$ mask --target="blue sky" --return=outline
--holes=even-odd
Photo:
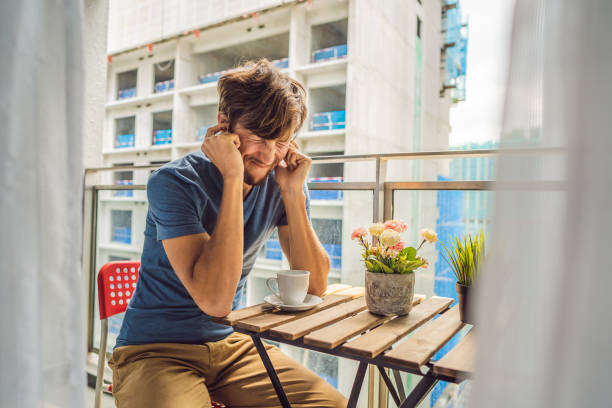
[[[452,128],[449,142],[450,146],[473,142],[477,143],[493,140],[498,140],[501,127],[503,102],[505,92],[512,19],[514,0],[460,0],[463,14],[469,17],[469,35],[466,83],[466,100],[455,105],[451,110],[450,122]]]

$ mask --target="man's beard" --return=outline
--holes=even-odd
[[[271,172],[276,166],[277,165],[276,160],[270,167],[266,174],[262,176],[260,180],[256,180],[250,173],[245,162],[244,171],[244,183],[251,186],[260,185],[264,184],[266,180]]]
[[[246,168],[244,170],[244,183],[251,186],[260,185],[264,184],[271,170],[264,176],[258,181],[252,176]]]

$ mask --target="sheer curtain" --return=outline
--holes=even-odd
[[[85,404],[84,394],[86,385],[83,287],[81,269],[82,197],[82,106],[83,100],[82,43],[82,2],[77,0],[21,0],[3,2],[0,6],[0,121],[2,140],[0,151],[0,213],[2,230],[0,234],[0,397],[5,407],[43,407],[82,408]]]
[[[479,343],[476,377],[470,407],[598,407],[612,405],[612,388],[609,383],[612,364],[612,319],[608,308],[612,286],[612,88],[612,3],[608,0],[518,0],[515,8],[510,66],[501,143],[503,148],[560,148],[560,151],[518,154],[507,151],[500,156],[492,238],[486,270],[479,289],[477,306]]]

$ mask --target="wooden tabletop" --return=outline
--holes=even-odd
[[[234,311],[224,318],[215,318],[216,322],[232,326],[254,333],[265,333],[284,342],[300,341],[301,344],[314,346],[322,351],[329,350],[338,355],[337,351],[346,356],[356,356],[361,358],[382,360],[390,367],[402,368],[412,372],[423,372],[431,368],[434,374],[447,380],[458,382],[472,375],[475,352],[475,336],[472,330],[440,360],[434,362],[431,357],[465,326],[460,320],[457,306],[449,307],[454,299],[434,296],[430,298],[415,293],[412,311],[408,315],[399,317],[387,317],[375,315],[367,311],[363,287],[352,287],[342,284],[329,285],[321,303],[312,309],[300,312],[283,312],[264,303]]]

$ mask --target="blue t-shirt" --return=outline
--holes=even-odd
[[[163,248],[162,240],[187,235],[205,232],[212,236],[220,208],[222,195],[223,181],[221,174],[211,161],[201,152],[195,152],[165,165],[150,176],[147,186],[149,208],[146,220],[145,237],[137,286],[127,309],[115,347],[127,345],[168,342],[198,344],[222,339],[234,331],[231,327],[215,323],[196,304],[174,272]],[[242,273],[233,302],[233,309],[243,305],[246,278],[255,263],[259,250],[273,232],[276,225],[287,225],[286,212],[273,171],[262,184],[253,186],[244,201],[244,249]],[[306,207],[309,215],[309,194],[305,183]]]

